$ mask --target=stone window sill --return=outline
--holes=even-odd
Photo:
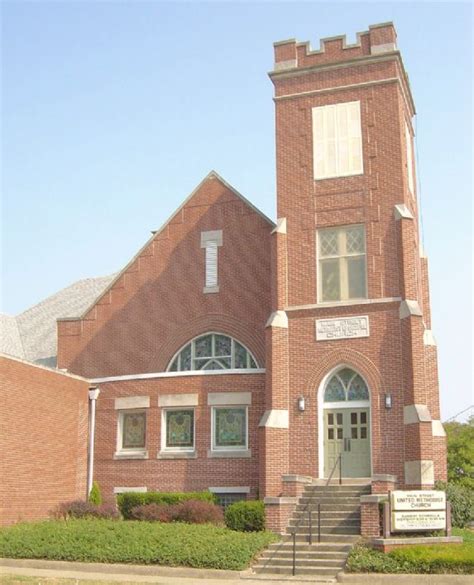
[[[160,451],[157,456],[158,459],[196,459],[197,455],[195,451]]]
[[[208,450],[207,454],[208,458],[251,458],[251,449],[243,449],[241,450]]]
[[[129,451],[131,452],[123,451],[119,451],[114,453],[114,459],[116,460],[129,459],[148,459],[148,451],[146,450],[144,451]]]

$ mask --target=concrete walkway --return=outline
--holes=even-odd
[[[250,570],[241,572],[231,571],[118,564],[85,563],[54,561],[9,559],[0,559],[0,583],[2,576],[19,576],[36,577],[40,579],[51,579],[66,578],[82,581],[97,581],[126,583],[132,585],[143,583],[153,583],[157,585],[203,585],[207,583],[214,585],[262,585],[266,582],[270,585],[284,585],[300,583],[336,583],[334,579],[315,578],[308,576],[285,577],[276,575],[253,575]],[[351,574],[339,573],[337,582],[354,585],[472,585],[473,575],[411,575]]]

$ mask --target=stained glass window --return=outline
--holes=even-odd
[[[166,448],[173,449],[173,448],[177,449],[194,448],[194,410],[174,410],[166,411]]]
[[[231,369],[254,369],[258,368],[257,362],[252,355],[249,350],[236,340],[231,337],[225,335],[214,333],[208,333],[193,340],[180,350],[168,367],[168,371],[210,370]]]
[[[214,408],[214,448],[246,448],[247,438],[247,412],[246,408]]]
[[[324,395],[325,402],[350,401],[369,401],[369,393],[367,385],[361,376],[349,368],[342,368],[331,377],[327,383]]]
[[[122,418],[121,424],[122,430],[122,449],[145,449],[146,433],[146,413],[142,412],[124,412],[120,414]]]

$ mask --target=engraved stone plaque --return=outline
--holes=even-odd
[[[331,340],[367,337],[369,336],[369,320],[368,316],[360,316],[354,317],[328,319],[320,319],[316,320],[316,340]]]

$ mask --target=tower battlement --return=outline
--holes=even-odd
[[[392,22],[387,22],[369,26],[369,31],[357,32],[357,42],[348,45],[344,35],[320,39],[320,47],[317,51],[312,49],[309,41],[305,42],[299,42],[295,39],[284,40],[274,43],[274,54],[275,58],[274,71],[288,70],[298,68],[316,67],[320,65],[333,64],[345,61],[349,61],[359,58],[397,51],[396,36],[395,28]]]

